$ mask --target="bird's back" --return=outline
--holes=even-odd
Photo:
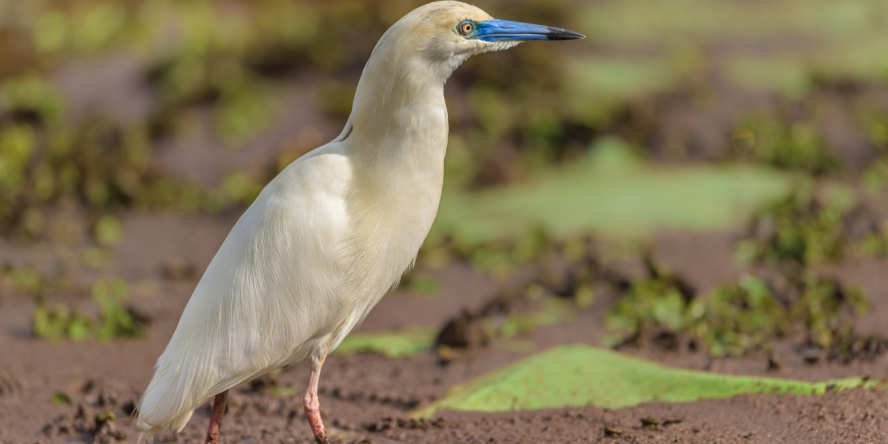
[[[170,342],[156,364],[154,376],[140,402],[137,424],[140,430],[155,433],[166,427],[181,431],[195,408],[213,396],[241,382],[307,356],[342,309],[338,294],[343,275],[342,244],[348,223],[344,199],[351,172],[349,160],[334,143],[320,148],[293,163],[267,186],[233,228],[207,269],[191,297]]]

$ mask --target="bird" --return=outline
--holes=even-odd
[[[436,1],[416,8],[394,23],[378,40],[360,77],[350,115],[338,138],[301,156],[271,180],[234,225],[196,286],[138,404],[136,422],[142,440],[166,428],[180,432],[199,405],[214,399],[206,443],[218,443],[228,391],[239,384],[309,357],[311,365],[310,379],[303,401],[305,415],[317,443],[328,442],[317,393],[321,369],[326,358],[412,266],[436,216],[442,190],[449,126],[443,88],[453,71],[472,55],[510,48],[526,40],[575,40],[585,36],[561,28],[495,19],[475,6],[455,1]]]

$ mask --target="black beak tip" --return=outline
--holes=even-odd
[[[583,39],[586,37],[583,35],[575,32],[560,28],[552,27],[548,27],[549,31],[547,35],[548,40],[564,40]]]

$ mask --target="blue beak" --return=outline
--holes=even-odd
[[[501,20],[491,20],[477,23],[477,28],[467,37],[471,39],[478,39],[489,42],[504,41],[549,40],[560,40],[581,39],[585,37],[581,34],[560,28],[531,24]]]

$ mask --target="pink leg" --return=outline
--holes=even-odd
[[[329,442],[326,437],[325,430],[320,413],[319,406],[319,399],[317,393],[319,379],[321,368],[323,364],[323,359],[316,365],[313,364],[309,383],[303,402],[304,402],[305,415],[315,437],[317,444],[328,444]]]
[[[206,438],[205,444],[219,444],[219,434],[220,432],[222,419],[225,411],[227,400],[228,391],[227,390],[215,396],[213,403],[211,418]]]

